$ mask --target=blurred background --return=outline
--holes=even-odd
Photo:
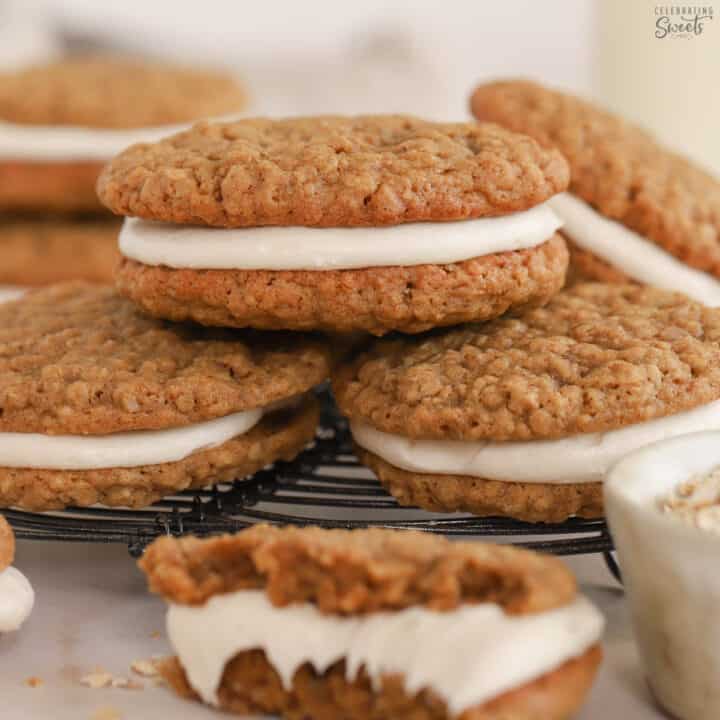
[[[720,56],[720,17],[705,20],[700,34],[656,38],[658,17],[667,11],[672,21],[672,3],[647,0],[443,0],[339,2],[335,0],[270,0],[247,2],[240,0],[208,0],[186,4],[173,0],[126,0],[106,3],[93,0],[0,0],[0,66],[7,68],[69,52],[109,50],[232,69],[242,76],[252,95],[251,113],[284,115],[325,112],[410,112],[440,119],[467,119],[467,97],[475,82],[499,76],[529,76],[599,100],[654,130],[664,140],[720,174],[720,94],[716,90]],[[704,1],[715,16],[720,7]]]

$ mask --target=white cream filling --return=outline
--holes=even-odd
[[[16,631],[20,627],[30,614],[34,605],[35,596],[32,586],[24,575],[12,566],[0,572],[0,633]]]
[[[387,266],[411,266],[425,264],[448,264],[490,254],[535,247],[547,241],[562,223],[546,203],[529,210],[505,216],[443,223],[414,223],[383,227],[361,228],[261,227],[230,229],[175,225],[127,218],[119,235],[120,252],[126,257],[148,265],[162,265],[173,268],[266,270],[332,270]]]
[[[263,414],[262,408],[232,414],[209,421],[171,429],[134,431],[95,436],[83,436],[65,435],[54,436],[37,433],[0,432],[0,467],[69,470],[81,470],[134,467],[174,462],[181,460],[198,451],[218,446],[234,437],[244,434],[259,422]]]
[[[0,121],[0,157],[7,159],[26,160],[39,162],[58,161],[107,161],[131,145],[141,142],[153,142],[191,127],[195,122],[140,128],[121,129],[117,128],[97,128],[74,126],[54,126],[26,125]],[[241,114],[233,114],[211,119],[215,121],[228,121],[239,118]]]
[[[350,423],[353,437],[358,444],[396,467],[413,473],[461,475],[501,481],[555,484],[601,482],[610,468],[629,452],[654,442],[703,430],[720,429],[720,400],[690,410],[606,432],[577,435],[561,439],[514,442],[481,442],[426,440],[417,440],[382,432],[367,424],[355,421]]]
[[[639,282],[668,290],[683,292],[690,297],[709,306],[720,306],[720,281],[708,274],[690,267],[647,239],[618,222],[606,218],[580,199],[565,192],[547,201],[563,220],[563,231],[575,244],[599,257]]]
[[[269,603],[263,590],[250,590],[214,596],[202,607],[171,605],[167,615],[167,632],[191,685],[207,703],[217,705],[217,692],[225,666],[239,652],[261,648],[287,688],[291,688],[294,674],[306,662],[321,674],[339,659],[346,659],[346,677],[352,681],[363,666],[377,688],[382,674],[403,673],[406,691],[411,695],[429,687],[443,698],[454,715],[544,675],[585,652],[600,639],[604,624],[603,616],[585,597],[579,597],[570,605],[551,611],[525,616],[509,616],[496,604],[465,605],[451,612],[437,612],[421,607],[357,616],[337,616],[322,614],[314,605],[302,604],[278,608]]]

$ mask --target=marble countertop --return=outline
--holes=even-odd
[[[163,602],[147,593],[144,580],[124,546],[35,542],[19,542],[16,566],[28,575],[37,592],[36,609],[25,627],[18,633],[0,638],[0,692],[3,720],[149,720],[163,716],[190,720],[219,719],[218,713],[178,699],[166,689],[145,680],[145,690],[111,689],[91,689],[80,684],[79,678],[100,666],[115,676],[131,677],[129,666],[133,661],[169,653],[164,637]],[[578,720],[607,720],[610,716],[629,720],[658,720],[666,717],[652,705],[638,662],[636,650],[632,640],[623,593],[598,557],[589,556],[569,559],[586,592],[601,608],[609,621],[605,645],[606,657],[598,681]],[[43,680],[39,687],[30,687],[24,682],[32,676]]]

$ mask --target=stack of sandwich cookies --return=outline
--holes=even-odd
[[[558,560],[518,549],[475,543],[454,543],[430,534],[381,530],[348,531],[257,526],[236,535],[203,540],[162,538],[149,547],[140,563],[152,589],[170,604],[167,621],[169,639],[178,656],[164,664],[161,671],[178,693],[239,714],[281,714],[290,718],[470,718],[481,720],[561,720],[577,712],[591,684],[601,657],[602,615],[578,593],[573,577]]]
[[[329,375],[328,353],[320,340],[302,335],[242,333],[163,323],[137,313],[133,305],[108,288],[74,283],[38,290],[0,307],[0,505],[42,510],[97,503],[139,507],[177,491],[242,477],[277,459],[292,459],[314,436],[318,418],[317,403],[308,392]]]
[[[394,329],[412,334],[439,326],[493,318],[516,306],[544,304],[563,284],[567,265],[567,247],[555,232],[561,224],[546,202],[568,186],[568,168],[558,151],[541,149],[535,141],[491,125],[439,124],[402,116],[255,119],[202,125],[159,142],[129,148],[106,167],[98,184],[99,197],[112,212],[128,216],[120,236],[120,249],[125,258],[117,278],[119,290],[155,316],[175,320],[191,319],[207,325],[383,334]]]
[[[635,285],[579,284],[558,294],[544,308],[527,311],[486,323],[441,331],[415,338],[396,338],[376,341],[337,369],[332,385],[340,409],[348,416],[358,455],[401,503],[438,511],[466,511],[482,515],[503,515],[530,521],[560,522],[570,516],[596,517],[602,515],[602,482],[609,468],[630,451],[663,438],[720,427],[720,310],[708,308],[680,294]]]
[[[75,58],[4,74],[0,80],[0,284],[31,285],[62,281],[67,278],[110,281],[119,258],[116,247],[119,222],[109,216],[97,199],[95,185],[102,166],[114,155],[134,142],[162,137],[200,118],[238,112],[244,105],[244,95],[234,80],[225,75],[109,58]]]
[[[31,612],[34,604],[34,592],[28,580],[22,573],[12,566],[15,556],[15,540],[13,532],[5,519],[0,514],[0,635],[18,630],[27,619]]]
[[[513,131],[526,133],[546,147],[557,147],[569,161],[571,177],[569,192],[549,202],[563,220],[562,234],[567,238],[571,253],[571,279],[613,282],[634,281],[682,292],[710,306],[720,305],[720,181],[686,159],[659,144],[650,134],[618,117],[576,97],[528,82],[508,81],[481,85],[472,96],[471,106],[479,120],[496,122]]]

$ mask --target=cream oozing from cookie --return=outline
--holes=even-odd
[[[66,470],[85,470],[109,468],[135,467],[168,463],[179,461],[198,451],[215,447],[235,437],[245,434],[260,421],[264,413],[264,409],[252,409],[200,423],[170,429],[133,431],[93,436],[60,435],[56,436],[34,433],[0,432],[0,467]]]
[[[352,435],[357,444],[398,468],[414,473],[468,476],[498,481],[557,484],[602,482],[609,469],[628,453],[654,442],[703,430],[720,429],[720,400],[687,411],[605,432],[584,434],[551,440],[500,442],[480,442],[448,440],[417,440],[383,432],[363,422],[351,421]]]
[[[173,268],[259,270],[334,270],[389,266],[410,266],[426,264],[448,264],[486,255],[536,247],[550,239],[562,222],[546,203],[528,210],[498,217],[439,223],[427,222],[368,228],[255,227],[230,229],[175,225],[132,218],[126,220],[119,236],[120,251],[126,257],[151,266],[161,265]]]
[[[117,128],[99,128],[72,126],[55,126],[25,125],[0,121],[0,158],[40,162],[57,161],[75,161],[104,162],[118,154],[131,145],[142,142],[154,142],[173,134],[189,129],[194,123],[186,123],[140,128],[121,129]],[[219,121],[229,121],[240,118],[238,113],[212,119]]]
[[[563,221],[563,233],[581,248],[588,251],[617,268],[636,281],[664,289],[682,292],[692,298],[709,306],[720,306],[720,281],[712,276],[685,264],[654,243],[618,222],[606,218],[580,199],[568,193],[564,193],[547,201]]]
[[[520,616],[507,615],[496,603],[466,605],[445,613],[421,607],[356,616],[324,615],[312,604],[298,604],[280,608],[272,605],[262,590],[249,590],[213,596],[204,606],[171,605],[167,617],[168,635],[192,686],[207,703],[218,705],[217,692],[226,664],[240,652],[261,648],[289,690],[296,671],[307,662],[320,674],[344,658],[347,680],[354,680],[362,666],[377,688],[384,674],[403,674],[406,692],[413,695],[428,687],[444,700],[454,715],[538,678],[586,652],[600,640],[605,620],[595,607],[582,595],[569,605],[545,612]]]
[[[21,626],[30,614],[34,605],[34,591],[30,583],[24,575],[14,567],[8,567],[0,572],[0,633],[16,631]]]

